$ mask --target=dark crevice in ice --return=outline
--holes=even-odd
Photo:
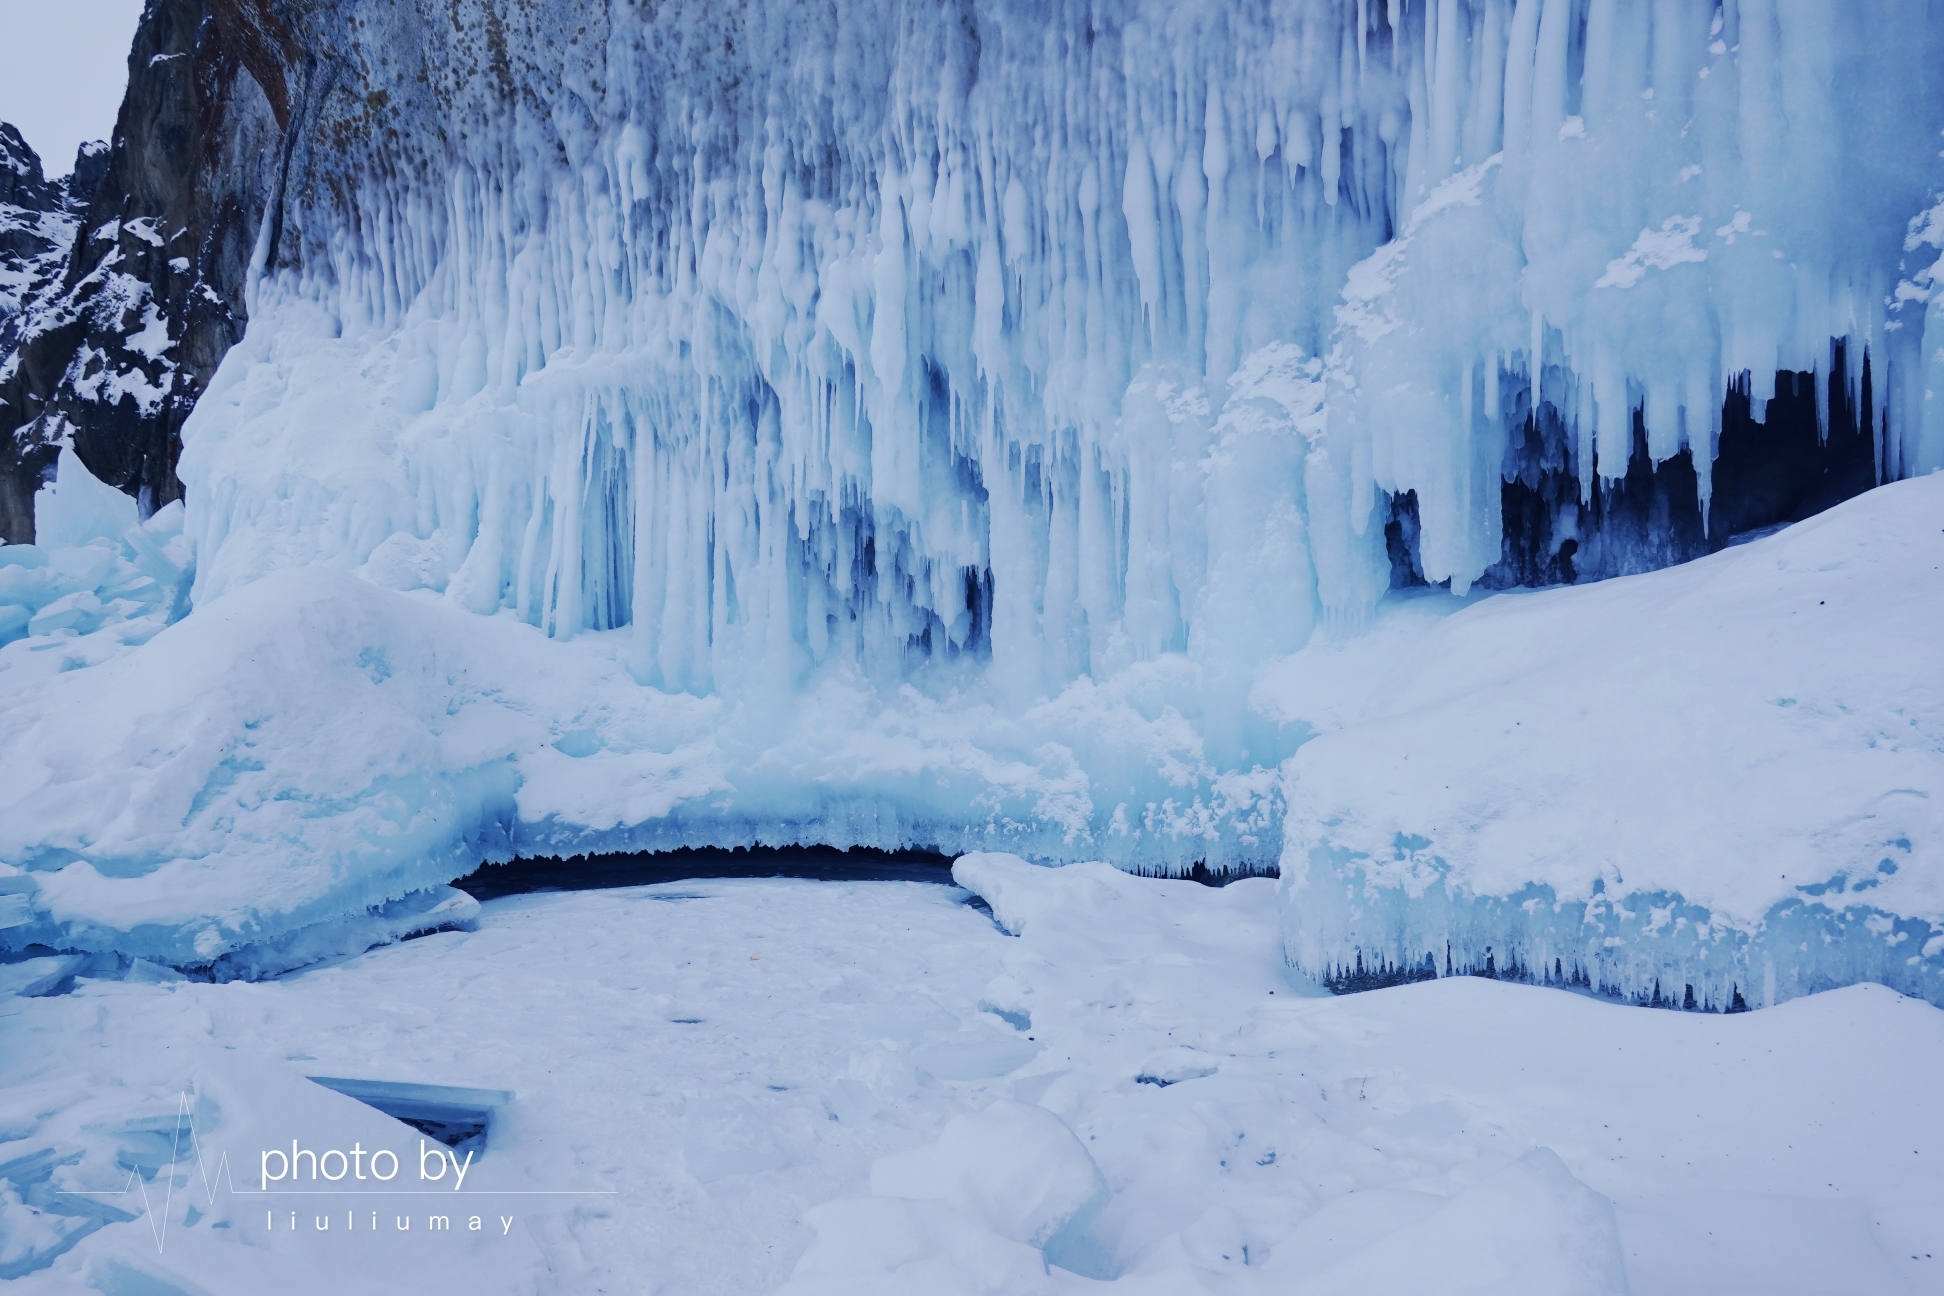
[[[1176,872],[1164,868],[1156,869],[1136,867],[1125,870],[1136,876],[1161,880],[1176,880],[1191,881],[1206,886],[1219,888],[1244,879],[1264,877],[1271,878],[1280,877],[1277,864],[1244,861],[1211,869],[1205,860],[1197,860],[1188,870]]]
[[[860,847],[844,850],[826,846],[792,846],[786,847],[690,848],[667,851],[600,854],[562,858],[519,858],[504,864],[486,864],[451,883],[481,901],[522,893],[606,889],[703,879],[786,878],[828,881],[904,881],[951,885],[952,856],[921,850],[890,851]]]
[[[1777,372],[1774,395],[1758,420],[1745,375],[1726,390],[1711,473],[1712,491],[1704,526],[1698,477],[1688,448],[1658,464],[1652,462],[1642,410],[1633,410],[1633,445],[1626,473],[1612,482],[1598,477],[1584,497],[1572,436],[1558,408],[1543,397],[1534,410],[1529,387],[1518,393],[1510,416],[1517,421],[1502,462],[1502,557],[1476,583],[1486,589],[1568,584],[1654,570],[1716,552],[1741,536],[1801,521],[1879,484],[1876,402],[1870,356],[1865,352],[1854,375],[1847,347],[1833,340],[1828,374]],[[1419,503],[1415,490],[1392,495],[1383,531],[1394,589],[1426,586],[1419,554]],[[1826,428],[1819,412],[1819,386],[1828,405]]]
[[[506,1091],[310,1075],[311,1081],[372,1107],[458,1152],[484,1154],[494,1116],[514,1095]]]
[[[1650,989],[1628,990],[1616,983],[1608,983],[1579,963],[1566,965],[1561,957],[1535,965],[1512,952],[1501,962],[1491,946],[1486,947],[1483,962],[1455,963],[1448,944],[1441,974],[1435,953],[1427,951],[1422,962],[1399,963],[1383,957],[1366,964],[1360,949],[1351,963],[1336,964],[1322,978],[1323,985],[1335,995],[1350,994],[1454,976],[1467,976],[1571,990],[1637,1006],[1709,1013],[1737,1013],[1750,1011],[1740,984],[1730,982],[1728,999],[1717,1001],[1706,986],[1698,998],[1693,984],[1684,984],[1678,989],[1656,978]]]
[[[986,898],[975,892],[970,896],[966,896],[966,907],[986,916],[986,921],[991,924],[991,928],[1003,937],[1017,937],[1017,931],[1006,931],[1005,924],[999,921],[999,916],[991,910],[991,905],[986,904]],[[998,1008],[993,1008],[996,1013]],[[1002,1011],[1000,1016],[1005,1016]],[[1025,1030],[1023,1025],[1020,1030]]]

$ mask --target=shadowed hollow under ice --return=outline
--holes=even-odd
[[[121,518],[70,454],[41,504],[42,545],[0,551],[0,944],[111,951],[248,977],[469,917],[446,883],[484,857],[758,841],[997,849],[1155,870],[1283,862],[1287,956],[1317,976],[1349,964],[1510,964],[1723,1007],[1870,977],[1939,1000],[1944,729],[1935,664],[1944,428],[1935,263],[1944,240],[1944,29],[1899,4],[1453,0],[1232,7],[974,5],[970,19],[844,1],[812,14],[766,6],[543,6],[491,25],[518,96],[465,69],[485,30],[426,37],[443,11],[425,4],[344,6],[343,57],[398,83],[361,132],[319,117],[250,286],[250,324],[183,430],[186,511]],[[1642,455],[1690,464],[1704,526],[1725,392],[1743,389],[1759,419],[1781,372],[1813,389],[1824,426],[1866,409],[1882,488],[1800,526],[1671,571],[1552,592],[1485,595],[1507,546],[1500,491],[1515,443],[1538,436],[1592,499]],[[1384,521],[1409,493],[1423,590],[1394,592]],[[1613,535],[1607,570],[1640,572],[1659,559]]]

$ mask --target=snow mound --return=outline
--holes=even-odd
[[[1304,1296],[1352,1296],[1359,1293],[1425,1291],[1477,1294],[1517,1291],[1572,1293],[1576,1296],[1626,1296],[1630,1292],[1613,1205],[1575,1178],[1552,1150],[1540,1147],[1416,1220],[1384,1231],[1379,1245],[1370,1245],[1293,1285]],[[1304,1238],[1300,1234],[1283,1252],[1299,1259],[1286,1267],[1301,1272]]]
[[[1263,689],[1264,703],[1325,730],[1286,765],[1288,810],[1281,885],[1288,958],[1311,976],[1420,974],[1472,967],[1538,980],[1581,978],[1620,994],[1720,1009],[1871,979],[1938,1003],[1944,996],[1944,681],[1937,669],[1937,628],[1944,623],[1944,474],[1881,488],[1781,533],[1676,568],[1575,589],[1497,595],[1427,624],[1410,601],[1394,610],[1409,633],[1372,635],[1387,676],[1320,643],[1291,659]]]
[[[871,1171],[871,1191],[880,1197],[943,1201],[980,1218],[997,1234],[1059,1255],[1062,1237],[1078,1235],[1106,1201],[1107,1185],[1086,1149],[1058,1117],[1041,1107],[998,1101],[981,1112],[952,1118],[934,1145],[879,1159]]]
[[[267,970],[358,948],[417,928],[454,895],[443,884],[505,848],[514,789],[509,742],[520,726],[469,691],[467,640],[439,623],[448,615],[329,572],[301,571],[272,578],[160,631],[143,649],[0,693],[11,740],[0,758],[0,887],[27,898],[30,918],[0,933],[0,941],[151,956],[182,966]],[[288,960],[233,955],[275,941],[293,942]]]
[[[1058,1115],[1037,1106],[1004,1101],[952,1118],[934,1143],[879,1159],[870,1170],[871,1197],[842,1199],[820,1206],[807,1217],[818,1238],[782,1291],[787,1296],[811,1296],[815,1293],[931,1291],[1006,1294],[1055,1290],[1060,1285],[1048,1274],[1047,1264],[1079,1264],[1077,1242],[1109,1197],[1106,1181],[1085,1148]]]

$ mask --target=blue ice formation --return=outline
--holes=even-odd
[[[1883,487],[1766,538],[1669,569],[1576,588],[1494,595],[1436,622],[1380,667],[1381,684],[1349,688],[1354,717],[1303,746],[1284,768],[1288,801],[1279,889],[1288,962],[1316,980],[1352,985],[1469,971],[1568,984],[1647,1002],[1720,1009],[1756,1005],[1867,980],[1944,1005],[1944,694],[1934,646],[1941,616],[1936,573],[1944,562],[1944,473]]]
[[[0,848],[47,941],[131,946],[180,962],[225,957],[342,913],[368,914],[454,875],[459,857],[763,841],[998,849],[1164,870],[1267,862],[1278,850],[1299,747],[1328,723],[1263,699],[1264,668],[1383,622],[1399,567],[1462,598],[1508,551],[1503,493],[1530,431],[1570,489],[1547,502],[1550,543],[1573,536],[1626,474],[1686,463],[1698,535],[1708,528],[1725,391],[1752,408],[1808,392],[1823,426],[1861,423],[1872,482],[1944,467],[1933,326],[1944,30],[1892,0],[1846,6],[1713,0],[1287,0],[1270,6],[974,3],[958,11],[845,0],[816,9],[691,3],[531,6],[456,25],[442,3],[348,0],[329,9],[338,71],[292,120],[291,178],[259,245],[247,330],[183,429],[194,613],[102,670],[133,699],[104,730],[23,754]],[[156,683],[171,662],[222,650],[207,617],[261,630],[264,657],[223,656],[252,704],[216,708]],[[106,828],[58,790],[133,770]],[[6,702],[38,736],[56,724],[43,698]],[[276,616],[320,629],[301,644],[268,633]],[[377,708],[368,734],[345,721],[348,698]],[[169,893],[169,924],[139,919]]]
[[[50,636],[63,631],[85,636],[107,626],[127,624],[120,635],[121,642],[137,642],[187,611],[192,562],[182,533],[184,509],[176,503],[138,525],[136,501],[94,478],[69,448],[61,453],[59,478],[38,492],[38,544],[0,546],[0,645],[32,636]]]

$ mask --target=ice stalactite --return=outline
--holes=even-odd
[[[1813,388],[1818,430],[1860,414],[1865,365],[1875,368],[1878,424],[1861,430],[1874,447],[1878,481],[1944,467],[1923,439],[1921,410],[1904,375],[1921,366],[1891,294],[1905,222],[1938,178],[1934,143],[1944,108],[1924,36],[1892,52],[1879,33],[1928,27],[1908,5],[1846,11],[1806,4],[1590,4],[1440,5],[1437,38],[1474,50],[1493,29],[1506,32],[1502,126],[1494,144],[1454,149],[1480,120],[1501,121],[1492,86],[1438,81],[1460,55],[1441,50],[1429,73],[1426,138],[1442,141],[1413,172],[1422,191],[1398,239],[1353,271],[1340,308],[1329,403],[1334,490],[1349,493],[1354,550],[1318,544],[1321,561],[1343,566],[1341,598],[1374,601],[1390,570],[1378,542],[1387,498],[1414,491],[1422,577],[1463,592],[1507,554],[1500,487],[1526,434],[1560,447],[1585,501],[1627,478],[1639,446],[1652,468],[1679,457],[1692,474],[1701,530],[1707,534],[1726,389],[1763,417],[1779,378]],[[1920,90],[1907,100],[1866,91],[1880,58]],[[1909,183],[1882,183],[1894,153],[1910,158]],[[1650,552],[1632,566],[1616,558],[1606,571],[1643,570],[1666,561]],[[1636,543],[1651,551],[1656,537],[1643,527]],[[1575,539],[1570,521],[1554,540]]]
[[[1759,416],[1779,372],[1811,374],[1826,422],[1833,339],[1891,373],[1879,450],[1885,478],[1933,467],[1886,312],[1905,221],[1939,176],[1921,106],[1939,102],[1933,29],[1892,0],[1841,14],[1822,4],[1448,0],[1375,7],[1316,1],[1254,10],[1072,5],[937,11],[845,3],[819,15],[678,5],[557,15],[479,9],[480,27],[425,42],[430,13],[353,14],[341,34],[371,93],[320,101],[314,132],[360,123],[368,138],[310,154],[279,264],[257,287],[264,323],[195,427],[186,477],[203,492],[201,597],[298,557],[437,588],[481,612],[504,606],[559,635],[632,622],[644,681],[697,692],[839,658],[901,676],[917,659],[975,655],[1024,698],[1209,640],[1229,601],[1217,573],[1291,505],[1300,517],[1289,601],[1311,606],[1252,647],[1289,651],[1319,612],[1357,619],[1389,582],[1381,535],[1389,499],[1414,491],[1421,575],[1462,591],[1502,557],[1501,483],[1527,420],[1563,445],[1583,498],[1628,472],[1637,416],[1653,464],[1689,450],[1704,518],[1725,390],[1741,385]],[[1208,466],[1244,358],[1275,344],[1330,357],[1327,430],[1254,483],[1228,484]],[[331,391],[326,408],[241,413],[263,384]],[[328,457],[255,452],[311,433],[330,425]],[[513,95],[458,75],[473,59],[502,60]]]
[[[192,435],[188,475],[206,497],[201,597],[298,556],[435,588],[482,612],[506,605],[558,635],[611,625],[624,602],[592,590],[626,567],[643,681],[698,692],[839,658],[894,677],[922,658],[989,658],[1021,699],[1190,645],[1208,582],[1301,504],[1300,463],[1290,454],[1231,498],[1230,550],[1205,525],[1222,401],[1243,357],[1272,345],[1321,351],[1335,285],[1393,230],[1409,106],[1387,26],[1356,34],[1349,10],[1313,4],[1266,14],[970,10],[962,17],[844,5],[823,18],[696,8],[602,13],[568,57],[538,29],[508,40],[523,85],[545,84],[544,102],[470,103],[484,129],[448,140],[396,90],[396,130],[442,161],[428,180],[383,156],[331,158],[333,198],[286,218],[304,225],[295,264],[258,285],[266,325],[233,364],[229,384],[330,388],[331,464],[291,474],[287,458],[236,454],[236,435],[292,436],[309,421],[281,405],[275,432],[218,398]],[[1309,629],[1298,615],[1263,647],[1287,652]],[[1291,604],[1311,602],[1299,563]]]

